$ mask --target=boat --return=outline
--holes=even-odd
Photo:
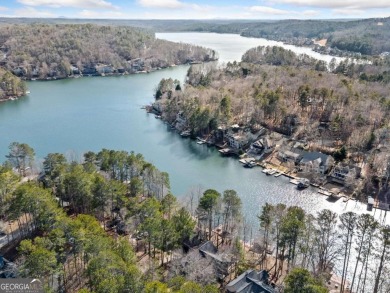
[[[205,142],[207,141],[199,137],[197,137],[197,144],[201,144],[199,145],[203,144],[207,143]]]
[[[373,208],[375,204],[375,201],[373,197],[369,196],[368,198],[367,205],[367,210],[371,211]]]
[[[275,173],[274,177],[278,177],[282,175],[284,173],[280,172],[276,172],[278,173]]]
[[[271,169],[266,169],[266,168],[262,170],[262,172],[268,175],[268,174],[270,170]]]
[[[268,173],[266,174],[269,175],[274,175],[277,171],[273,169],[270,169]]]
[[[330,192],[330,195],[328,197],[332,199],[337,199],[337,200],[341,198],[342,196],[342,194],[340,193],[336,193]]]
[[[250,161],[246,162],[243,166],[246,168],[252,168],[256,166],[258,164],[254,161]]]
[[[189,130],[185,130],[187,131],[182,131],[180,134],[180,136],[185,137],[189,137],[191,133]]]
[[[297,185],[297,189],[301,190],[306,188],[310,186],[310,181],[308,179],[304,178],[300,179]]]
[[[161,116],[159,115],[155,115],[156,120],[157,119],[161,119]]]
[[[325,189],[320,188],[318,191],[318,193],[328,196],[331,196],[332,194],[332,193]]]
[[[234,150],[229,148],[226,148],[218,150],[221,154],[221,155],[226,156],[238,155],[237,151]]]

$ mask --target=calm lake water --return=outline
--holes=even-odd
[[[194,44],[214,49],[216,49],[220,56],[220,62],[226,62],[241,61],[241,56],[249,49],[259,46],[279,46],[291,50],[297,54],[306,54],[314,58],[328,62],[333,58],[335,58],[337,63],[338,61],[346,59],[341,57],[336,57],[328,55],[324,55],[313,51],[308,47],[299,47],[291,45],[287,45],[280,42],[259,38],[250,38],[242,37],[237,34],[199,33],[187,32],[183,33],[157,33],[156,38],[164,39],[175,42],[180,42]]]
[[[10,143],[14,141],[27,143],[35,149],[38,158],[42,158],[50,152],[59,152],[67,154],[71,158],[79,158],[84,151],[98,151],[104,148],[139,152],[160,169],[169,173],[173,193],[178,197],[184,199],[189,192],[200,187],[216,189],[221,192],[227,189],[235,189],[242,198],[245,218],[253,224],[254,231],[258,226],[256,216],[264,203],[284,203],[288,205],[298,205],[313,213],[324,208],[340,212],[351,210],[364,213],[367,206],[350,202],[346,204],[340,200],[335,203],[328,202],[325,197],[310,189],[299,191],[283,177],[276,178],[264,175],[260,168],[246,169],[235,159],[221,157],[217,151],[204,145],[199,145],[188,139],[183,139],[176,133],[169,130],[165,124],[139,108],[152,102],[154,89],[162,78],[184,79],[188,66],[180,66],[151,73],[117,77],[95,77],[43,82],[29,82],[28,86],[31,94],[21,99],[0,104],[0,161],[4,161]],[[244,38],[237,35],[228,35],[196,33],[157,34],[160,38],[197,44],[210,47],[218,51],[222,62],[239,60],[245,51],[257,45],[274,44],[275,42],[258,39]],[[295,48],[300,51],[305,48]]]

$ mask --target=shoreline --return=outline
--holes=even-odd
[[[140,74],[146,74],[161,70],[168,69],[179,66],[186,65],[196,65],[219,61],[219,59],[210,59],[206,61],[199,60],[195,60],[190,62],[176,64],[172,64],[165,67],[158,67],[152,68],[148,70],[130,71],[117,72],[103,73],[97,72],[89,74],[83,74],[82,72],[79,74],[74,74],[66,76],[44,77],[46,78],[35,77],[27,78],[22,76],[18,78],[24,81],[51,81],[56,80],[71,79],[85,77],[97,77],[116,76],[120,76]],[[117,70],[119,69],[114,69]]]
[[[305,179],[306,174],[304,173],[300,174],[291,169],[281,165],[276,165],[271,161],[274,157],[276,150],[274,150],[265,156],[258,159],[253,158],[248,152],[244,152],[240,155],[238,151],[230,152],[223,152],[223,150],[227,149],[216,143],[199,137],[193,137],[189,135],[182,135],[178,129],[171,125],[161,117],[162,113],[159,113],[150,105],[140,107],[143,109],[149,114],[153,114],[155,118],[160,120],[165,124],[169,125],[171,130],[175,132],[183,139],[189,138],[197,143],[201,145],[204,144],[208,147],[213,147],[217,149],[222,157],[234,157],[235,160],[241,163],[244,168],[249,161],[253,161],[256,167],[261,167],[262,169],[260,173],[272,177],[277,177],[281,176],[289,179],[289,183],[297,186],[297,190],[303,190],[310,186],[313,191],[319,195],[326,197],[327,202],[334,203],[341,201],[346,204],[350,201],[354,201],[361,204],[366,205],[368,211],[368,203],[360,200],[354,196],[354,193],[348,193],[342,190],[341,185],[339,190],[334,190],[334,188],[327,187],[328,184],[332,186],[332,182],[326,180],[322,183],[310,182],[309,180],[309,185],[301,189],[298,187],[298,183]],[[372,208],[382,212],[382,210],[376,201]]]
[[[153,68],[152,70],[138,71],[134,72],[112,73],[106,73],[84,74],[72,75],[65,77],[61,77],[31,78],[20,78],[24,81],[30,82],[35,81],[42,81],[40,82],[49,81],[63,80],[70,79],[76,79],[86,77],[104,77],[119,76],[123,76],[141,74],[146,74],[161,70],[167,69],[179,66],[186,65],[191,65],[191,63],[185,63],[181,64],[176,64],[165,67]],[[195,64],[200,64],[217,61],[218,60],[212,60],[208,61],[201,61],[200,62]]]
[[[309,45],[303,44],[299,42],[289,41],[282,39],[275,38],[257,37],[249,35],[244,35],[241,33],[228,32],[204,31],[166,31],[164,32],[155,32],[158,33],[204,33],[227,34],[231,34],[240,36],[246,38],[259,39],[263,39],[269,41],[273,41],[282,43],[284,45],[289,45],[298,47],[303,48],[312,49],[310,50],[314,52],[326,56],[328,55],[337,58],[352,58],[356,60],[359,59],[365,59],[374,57],[374,55],[362,55],[357,52],[347,51],[340,50],[336,48],[336,49],[327,45],[322,46],[322,45],[316,43],[323,40],[317,40],[306,38],[306,41],[313,43]],[[330,50],[332,52],[324,52],[318,49],[322,47]]]
[[[195,61],[188,63],[178,64],[174,64],[164,67],[153,68],[150,70],[139,71],[133,72],[113,73],[104,74],[95,73],[97,74],[86,74],[72,75],[65,77],[57,77],[35,78],[24,78],[19,78],[25,82],[33,82],[37,81],[42,82],[47,82],[61,80],[73,79],[77,79],[87,77],[114,77],[134,75],[141,74],[147,74],[162,70],[173,68],[179,66],[188,66],[196,64],[201,64],[218,61],[218,59],[214,60],[204,61]],[[16,100],[23,97],[27,96],[30,92],[28,90],[24,93],[16,96],[10,96],[3,99],[0,99],[0,103],[10,101]]]
[[[18,100],[20,98],[27,96],[30,92],[28,91],[24,92],[26,93],[19,94],[15,96],[16,95],[8,96],[4,97],[6,98],[1,98],[0,101],[0,103],[3,103],[4,102]]]

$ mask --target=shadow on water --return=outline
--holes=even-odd
[[[183,140],[183,145],[187,148],[187,152],[183,152],[183,157],[188,157],[189,160],[205,160],[213,156],[214,155],[211,149],[204,145],[198,145],[194,140],[188,139],[184,139],[178,138],[182,140]]]
[[[340,198],[330,197],[332,196],[327,196],[326,200],[331,203],[334,203],[340,200]]]

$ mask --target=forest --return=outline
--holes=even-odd
[[[251,37],[259,37],[276,40],[299,45],[310,45],[312,39],[327,39],[327,46],[345,51],[360,53],[363,55],[377,55],[381,53],[390,51],[390,44],[388,40],[388,36],[390,25],[390,18],[382,19],[368,19],[349,21],[307,20],[286,20],[275,23],[265,23],[252,25],[242,31],[240,35]]]
[[[155,20],[151,21],[135,20],[93,20],[57,19],[0,19],[0,52],[5,56],[0,60],[2,68],[23,79],[53,79],[77,76],[81,74],[90,75],[122,74],[138,72],[147,72],[173,65],[214,60],[218,59],[217,53],[208,49],[155,39],[153,31],[192,31],[226,33],[234,33],[249,37],[260,37],[298,45],[313,46],[313,39],[327,39],[327,47],[319,47],[315,50],[327,52],[329,48],[336,54],[345,54],[342,52],[351,52],[367,55],[376,55],[390,51],[389,36],[389,18],[346,21],[315,20],[251,21],[218,20],[214,21],[184,20]],[[24,94],[23,86],[15,85],[21,82],[17,79],[13,82],[1,85],[0,99],[16,97]],[[390,78],[386,70],[370,76],[363,75],[363,78],[378,80]]]
[[[19,97],[25,94],[26,92],[26,86],[24,82],[19,78],[14,75],[9,71],[0,68],[0,103],[2,100],[6,100],[10,98],[14,98]]]
[[[297,56],[291,51],[275,47],[259,47],[250,50],[244,54],[240,63],[234,62],[221,69],[208,65],[190,67],[187,82],[183,90],[174,83],[170,84],[168,80],[160,82],[159,89],[166,93],[157,102],[163,105],[163,112],[169,122],[174,120],[178,112],[182,111],[189,121],[190,128],[197,134],[215,129],[223,124],[235,123],[251,127],[258,125],[267,125],[272,128],[282,127],[286,116],[295,114],[303,125],[294,135],[301,138],[313,139],[318,133],[317,128],[321,122],[328,124],[327,134],[338,135],[342,141],[356,151],[365,151],[367,140],[371,132],[377,133],[381,128],[388,127],[389,104],[388,100],[389,84],[384,81],[371,81],[367,78],[355,78],[372,69],[373,65],[357,65],[347,60],[338,64],[329,64],[334,73],[328,72],[326,64],[306,56]]]
[[[70,76],[82,74],[91,75],[100,75],[118,73],[132,73],[142,71],[150,71],[170,66],[193,62],[200,62],[213,60],[217,58],[215,51],[195,46],[175,43],[156,39],[153,32],[143,29],[128,27],[100,26],[91,24],[69,25],[61,25],[34,24],[30,25],[1,25],[0,36],[0,47],[5,57],[3,61],[4,67],[19,76],[28,79],[64,78]]]
[[[271,282],[276,284],[275,292],[297,292],[322,293],[328,292],[326,285],[332,270],[341,276],[341,288],[350,288],[357,292],[389,292],[390,284],[387,277],[390,266],[390,229],[372,215],[347,212],[339,215],[329,210],[323,210],[313,215],[296,206],[265,204],[259,211],[257,227],[250,227],[259,230],[249,250],[244,248],[242,237],[247,238],[249,228],[245,222],[240,196],[233,190],[226,190],[221,193],[213,189],[195,191],[180,201],[169,192],[169,174],[160,171],[139,154],[103,149],[97,153],[89,152],[85,153],[81,162],[77,162],[57,153],[48,153],[42,164],[42,171],[36,179],[22,182],[21,178],[30,174],[27,167],[34,165],[35,150],[27,144],[14,142],[10,145],[7,160],[0,168],[0,220],[15,224],[16,228],[8,235],[8,244],[0,249],[5,256],[10,256],[17,266],[11,273],[23,277],[39,278],[44,281],[46,292],[91,292],[178,293],[222,293],[225,283],[221,281],[221,268],[199,254],[194,248],[209,240],[217,244],[225,259],[229,256],[230,274],[238,275],[251,268],[266,269],[269,273]],[[215,233],[216,227],[225,233]]]
[[[0,168],[0,219],[18,226],[8,235],[8,244],[0,250],[7,256],[11,256],[18,267],[11,272],[11,276],[39,278],[45,282],[46,292],[160,292],[175,292],[179,293],[196,292],[218,293],[216,278],[209,278],[201,283],[197,282],[196,275],[184,278],[184,272],[175,278],[175,274],[165,275],[165,262],[172,259],[171,252],[181,247],[184,241],[196,235],[194,218],[186,208],[180,205],[175,197],[169,191],[169,174],[160,171],[138,154],[104,149],[97,153],[86,152],[82,162],[69,161],[64,155],[57,153],[48,154],[43,161],[42,171],[35,180],[20,181],[26,175],[32,175],[29,167],[34,165],[35,152],[28,144],[14,142],[10,145],[7,160]]]
[[[327,46],[322,49],[331,48],[336,49],[337,54],[341,54],[346,51],[366,55],[378,55],[382,53],[390,51],[389,33],[390,29],[390,18],[372,18],[370,19],[348,20],[298,20],[294,19],[277,21],[273,20],[87,20],[89,21],[74,19],[2,19],[6,23],[23,24],[27,23],[32,24],[36,23],[59,24],[78,24],[91,23],[100,25],[121,26],[132,26],[145,28],[160,32],[190,31],[203,32],[230,33],[238,34],[248,37],[257,37],[286,42],[290,44],[305,46],[313,46],[313,39],[328,39]]]
[[[243,36],[252,37],[258,37],[280,41],[296,45],[313,45],[312,39],[327,39],[327,47],[336,48],[343,51],[348,51],[362,54],[363,55],[377,55],[381,53],[390,51],[389,35],[390,22],[390,18],[384,18],[382,19],[368,19],[349,21],[321,20],[283,20],[276,22],[244,23],[240,24],[234,23],[230,24],[214,25],[209,24],[199,25],[194,25],[193,30],[198,31],[209,31],[221,33],[239,33]]]
[[[291,51],[275,47],[258,47],[247,51],[242,58],[242,62],[229,63],[223,68],[216,68],[211,65],[193,66],[189,69],[185,86],[178,86],[173,80],[162,80],[158,86],[159,94],[155,103],[161,111],[163,118],[171,124],[176,121],[178,113],[186,119],[188,128],[194,137],[201,136],[210,136],[217,137],[220,130],[235,124],[254,133],[261,127],[287,135],[291,139],[308,143],[313,148],[335,156],[342,145],[348,153],[348,160],[359,163],[364,158],[370,169],[367,173],[367,186],[359,191],[363,199],[370,189],[376,176],[386,169],[387,161],[381,156],[377,155],[379,148],[388,146],[389,116],[389,99],[390,85],[385,77],[389,69],[389,58],[379,58],[374,64],[357,64],[348,59],[337,64],[333,60],[328,66],[323,62],[314,60],[307,56],[297,56]],[[334,142],[338,142],[339,147],[335,147]],[[324,142],[329,142],[326,149]]]
[[[314,215],[307,213],[300,208],[295,206],[287,207],[283,204],[272,205],[266,203],[259,216],[260,225],[263,237],[262,239],[265,247],[271,243],[275,248],[276,258],[271,271],[276,275],[280,273],[285,264],[290,268],[303,268],[313,273],[317,280],[321,280],[325,283],[331,268],[341,276],[341,285],[340,292],[389,292],[390,284],[385,276],[389,269],[390,262],[389,245],[390,230],[388,226],[380,224],[374,217],[368,214],[356,214],[352,212],[346,212],[340,215],[325,209]],[[263,252],[260,263],[264,262],[267,254]],[[291,291],[287,292],[307,292],[305,291]],[[288,286],[288,276],[286,281]]]
[[[372,19],[350,20],[292,20],[269,21],[259,20],[235,21],[231,20],[207,21],[178,21],[162,21],[149,24],[153,29],[161,31],[187,31],[229,33],[239,34],[243,36],[250,37],[264,38],[273,40],[282,41],[291,44],[303,46],[309,46],[313,45],[312,39],[328,39],[327,47],[336,48],[342,51],[347,51],[357,53],[364,55],[377,55],[383,52],[390,52],[389,34],[390,28],[390,18],[374,18]]]
[[[105,26],[94,24],[44,24],[40,23],[26,24],[9,24],[13,22],[8,20],[0,24],[0,52],[1,56],[0,63],[0,100],[12,99],[26,94],[26,86],[21,80],[51,79],[64,78],[85,75],[95,75],[126,74],[140,72],[148,72],[174,65],[196,62],[205,62],[218,59],[217,53],[213,50],[186,44],[178,44],[163,40],[156,39],[154,34],[150,29],[119,26]]]

